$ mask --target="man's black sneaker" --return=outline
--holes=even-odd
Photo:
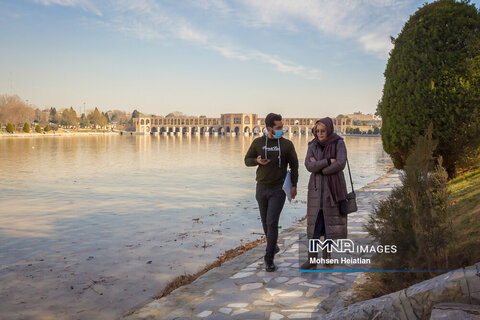
[[[265,265],[265,270],[268,272],[272,272],[276,270],[276,267],[274,263],[273,264],[273,259],[270,259],[272,260],[265,258],[267,257],[264,257]]]
[[[276,244],[275,253],[278,253],[280,250],[279,246],[277,245]]]

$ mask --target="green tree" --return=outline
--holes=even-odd
[[[390,154],[396,167],[403,168],[417,136],[424,134],[429,124],[433,123],[433,137],[440,142],[435,151],[436,156],[441,155],[450,177],[454,175],[458,162],[480,148],[480,98],[478,94],[480,86],[480,63],[479,52],[480,16],[475,6],[467,1],[441,0],[423,6],[407,21],[398,37],[392,40],[394,45],[385,72],[385,82],[379,108],[383,120],[382,129],[382,139],[385,151]]]
[[[402,185],[393,190],[389,197],[379,203],[370,218],[366,228],[380,245],[394,244],[398,247],[396,254],[378,254],[374,256],[374,268],[385,269],[422,269],[431,270],[448,269],[451,264],[456,262],[450,261],[448,253],[450,248],[454,243],[454,231],[452,223],[453,211],[452,203],[447,187],[448,175],[442,164],[442,157],[436,158],[433,155],[438,142],[432,139],[432,127],[429,127],[425,136],[418,137],[407,159],[404,172],[401,177]],[[383,283],[388,287],[390,291],[395,291],[433,275],[414,273],[394,274],[378,274]]]
[[[38,133],[41,133],[42,131],[41,127],[39,127],[41,126],[37,124],[35,127],[35,131]]]
[[[102,114],[105,118],[107,121],[107,123],[110,123],[110,117],[109,117],[107,112],[102,112]]]
[[[62,113],[62,119],[60,123],[62,126],[66,126],[68,127],[73,126],[77,126],[78,125],[77,114],[75,110],[71,107],[69,108],[71,109],[65,109]]]
[[[87,116],[86,116],[83,112],[81,116],[80,127],[84,128],[88,127],[90,123]]]
[[[44,131],[49,132],[51,129],[50,124],[46,124],[48,125],[44,128]]]
[[[55,107],[51,107],[50,110],[50,112],[49,121],[56,124],[57,123],[59,122],[59,115],[58,115]]]
[[[96,126],[98,125],[99,126],[103,127],[107,124],[107,120],[103,114],[97,109],[99,108],[95,108],[95,110],[91,113],[88,116],[90,123]]]
[[[380,99],[377,103],[376,112],[374,114],[377,116],[381,116],[380,109],[381,100]]]
[[[139,110],[138,112],[136,109],[132,112],[132,118],[139,118],[140,116]]]
[[[24,132],[29,133],[30,131],[30,125],[28,123],[24,123],[23,130]]]
[[[373,132],[370,128],[368,131],[368,134],[372,134]]]
[[[374,127],[373,133],[375,134],[379,134],[380,132],[380,128],[378,127]]]
[[[359,128],[355,128],[352,133],[357,134],[361,134],[361,132]]]
[[[14,128],[13,124],[10,122],[8,122],[6,128],[7,132],[12,133],[13,133],[15,129]]]

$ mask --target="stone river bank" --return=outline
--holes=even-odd
[[[363,273],[352,271],[363,267],[360,265],[345,265],[326,268],[329,272],[299,272],[299,241],[305,241],[306,219],[279,234],[278,244],[281,250],[275,257],[275,262],[278,268],[275,272],[264,272],[263,257],[266,244],[262,244],[206,273],[190,284],[174,290],[170,295],[150,302],[123,318],[128,320],[151,319],[304,319],[321,318],[328,313],[343,308],[348,297],[349,291],[353,284]],[[388,196],[392,188],[400,184],[400,172],[395,169],[357,191],[358,211],[349,215],[348,228],[348,237],[358,244],[372,243],[367,234],[362,225],[367,222],[375,204]],[[349,255],[353,258],[368,259],[371,255]],[[349,269],[353,272],[336,272],[335,269]],[[340,253],[331,257],[341,258]]]

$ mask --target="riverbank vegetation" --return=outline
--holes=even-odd
[[[363,134],[374,135],[380,135],[381,131],[381,130],[378,126],[374,126],[373,129],[374,130],[370,129],[367,131],[361,131],[360,128],[356,127],[358,128],[347,127],[345,133],[348,134],[354,134],[359,135]]]
[[[397,252],[393,254],[380,254],[374,255],[372,269],[389,270],[431,270],[431,272],[375,273],[367,275],[368,281],[357,287],[357,300],[369,299],[393,292],[438,275],[434,270],[451,270],[472,265],[480,261],[480,211],[480,167],[473,167],[456,178],[449,181],[447,172],[442,165],[442,158],[433,158],[436,142],[428,135],[418,139],[415,149],[408,158],[402,177],[402,185],[392,191],[391,195],[376,207],[366,227],[370,235],[380,244],[397,244]]]
[[[464,1],[440,0],[423,6],[407,21],[398,37],[392,40],[394,45],[386,67],[383,94],[378,106],[378,110],[383,120],[382,137],[385,151],[389,153],[396,167],[401,169],[405,166],[407,158],[418,136],[424,135],[429,124],[433,124],[433,138],[439,142],[434,155],[443,157],[443,164],[451,179],[458,170],[466,165],[464,160],[478,157],[480,149],[480,81],[480,15],[475,5]]]
[[[394,45],[385,73],[386,80],[382,99],[378,106],[383,119],[382,138],[384,148],[390,155],[396,167],[402,169],[402,185],[394,189],[389,197],[377,205],[365,228],[379,245],[397,245],[396,254],[378,254],[373,257],[372,269],[391,270],[421,270],[426,272],[383,272],[368,274],[366,282],[356,287],[356,301],[368,299],[394,292],[437,275],[443,272],[469,266],[480,261],[480,169],[480,99],[478,95],[480,88],[480,14],[473,4],[448,0],[440,0],[423,6],[408,20],[397,39],[393,40]]]
[[[11,133],[24,132],[24,133],[33,131],[39,133],[64,129],[71,131],[86,129],[103,129],[103,130],[115,128],[128,131],[134,131],[133,118],[142,115],[136,110],[131,114],[123,111],[117,110],[101,112],[97,108],[78,114],[72,107],[57,111],[55,107],[46,108],[42,110],[34,107],[21,99],[18,95],[0,95],[0,132],[5,131]]]

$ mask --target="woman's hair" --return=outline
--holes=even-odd
[[[328,130],[325,124],[319,121],[318,120],[312,128],[312,133],[315,137],[315,130],[316,130],[318,126],[320,126],[324,127],[327,132]]]

